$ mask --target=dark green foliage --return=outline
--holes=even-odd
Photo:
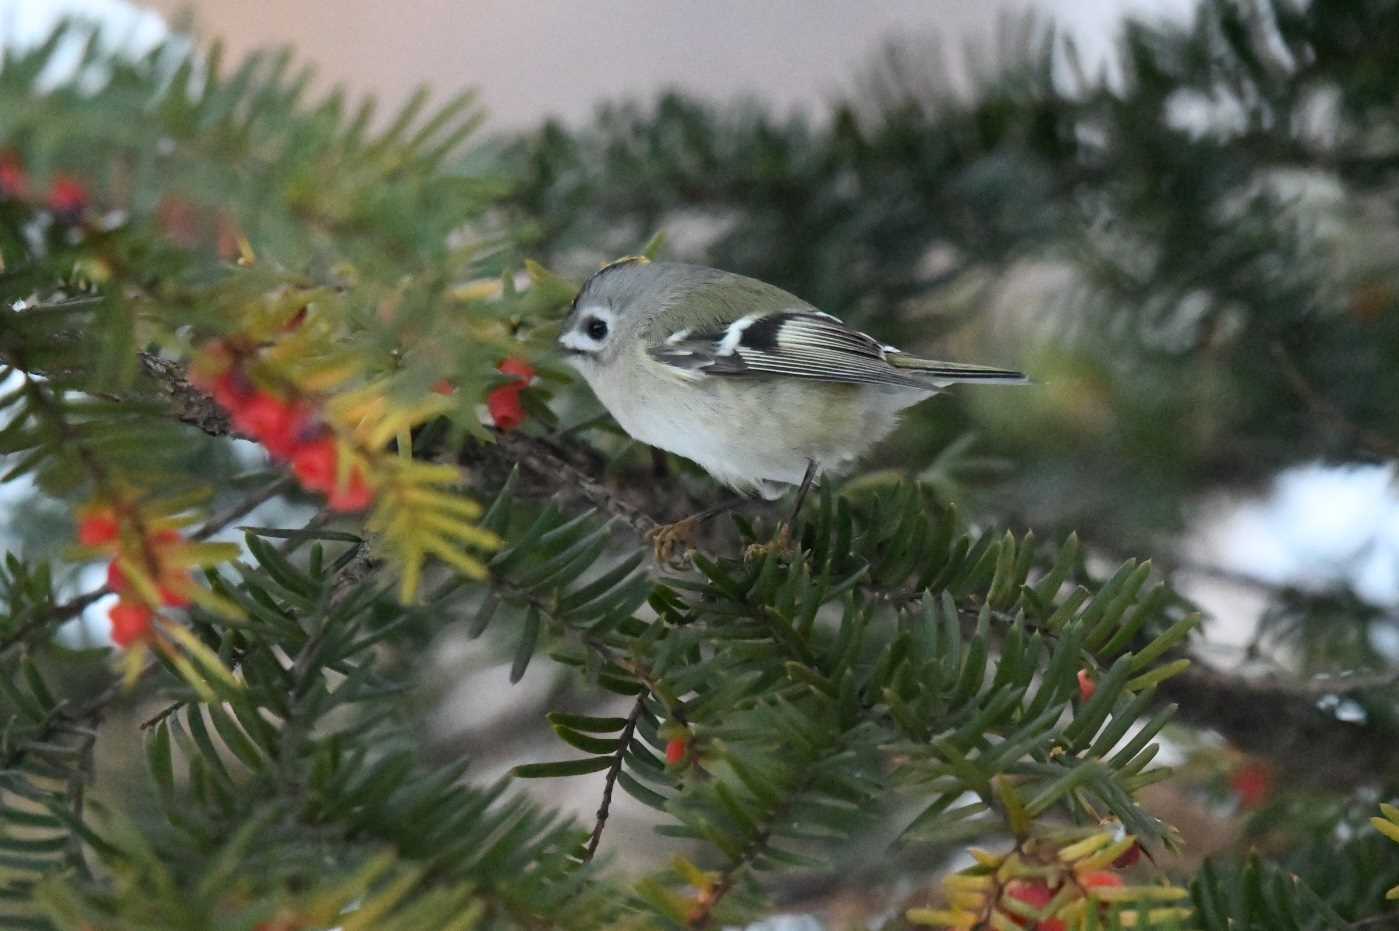
[[[1348,923],[1297,875],[1288,873],[1253,856],[1239,866],[1222,866],[1206,862],[1192,886],[1192,894],[1201,927],[1209,931],[1274,931],[1305,931],[1347,927]]]
[[[5,879],[0,889],[0,921],[7,927],[46,927],[32,912],[29,902],[35,882],[50,872],[70,870],[87,875],[84,847],[92,843],[100,853],[110,850],[110,843],[94,835],[82,821],[86,777],[96,737],[87,716],[63,708],[33,661],[24,661],[14,666],[18,677],[0,680],[6,728],[0,743],[0,864]]]
[[[663,832],[716,847],[728,882],[780,866],[819,866],[824,851],[867,828],[904,794],[920,801],[900,832],[904,844],[942,843],[997,834],[1008,827],[1003,799],[993,782],[1008,775],[1028,817],[1059,811],[1110,813],[1150,844],[1164,838],[1162,826],[1135,806],[1130,793],[1169,774],[1163,769],[1145,770],[1170,709],[1163,709],[1127,744],[1118,746],[1129,725],[1149,715],[1156,681],[1174,668],[1149,665],[1184,637],[1197,618],[1169,623],[1159,588],[1141,595],[1147,572],[1129,564],[1095,591],[1062,588],[1078,549],[1072,540],[1050,562],[1035,558],[1033,542],[992,535],[968,537],[949,509],[928,509],[915,488],[903,487],[857,508],[825,491],[799,530],[807,559],[786,558],[773,548],[755,560],[695,557],[702,579],[677,578],[649,584],[657,619],[647,623],[630,616],[647,592],[639,587],[619,624],[578,619],[568,608],[578,599],[537,591],[525,594],[522,649],[545,612],[559,640],[582,635],[580,647],[555,653],[623,695],[647,688],[633,730],[626,719],[550,718],[563,742],[590,755],[565,762],[521,766],[516,775],[539,778],[583,775],[609,768],[620,753],[617,777],[623,790],[675,819]],[[548,510],[525,531],[524,538],[555,541],[546,568],[577,549],[581,573],[596,556],[582,545],[598,535]],[[1092,700],[1078,703],[1077,671],[1110,663]],[[679,726],[687,736],[690,764],[666,767],[661,756]],[[598,580],[622,598],[635,561],[629,560]],[[1158,631],[1139,654],[1120,652],[1144,627]],[[673,908],[661,885],[644,898],[664,915]],[[495,586],[506,600],[522,586],[505,575]],[[1032,568],[1042,572],[1037,591],[1025,583]]]
[[[178,362],[210,336],[278,332],[308,304],[334,321],[312,362],[356,361],[395,402],[414,402],[449,377],[463,402],[438,423],[392,435],[398,451],[445,460],[464,435],[473,493],[490,503],[478,523],[501,538],[480,581],[430,562],[416,603],[403,604],[384,539],[325,511],[305,526],[246,527],[244,557],[201,578],[243,614],[192,608],[178,622],[203,650],[153,651],[119,675],[107,653],[66,650],[52,634],[93,600],[44,560],[8,555],[0,572],[0,925],[30,928],[344,929],[733,927],[767,913],[789,875],[866,887],[895,927],[930,878],[972,842],[1024,852],[1122,828],[1147,850],[1137,877],[1189,886],[1196,915],[1149,925],[1214,931],[1378,926],[1399,852],[1363,820],[1397,789],[1392,772],[1273,801],[1254,821],[1259,857],[1213,859],[1193,876],[1157,874],[1178,838],[1138,793],[1174,774],[1157,756],[1189,677],[1201,617],[1154,564],[1124,557],[1159,529],[1180,526],[1187,491],[1237,488],[1306,458],[1392,456],[1399,284],[1385,252],[1351,254],[1390,223],[1367,218],[1394,194],[1394,4],[1210,1],[1188,26],[1130,27],[1117,84],[1070,76],[1073,57],[1036,23],[1006,27],[999,62],[964,100],[937,88],[926,49],[895,47],[868,72],[858,96],[811,123],[665,97],[653,106],[609,105],[583,133],[550,126],[465,162],[460,147],[479,120],[468,94],[430,111],[421,94],[385,123],[336,94],[312,103],[289,54],[258,55],[229,72],[215,48],[201,65],[173,42],[132,63],[88,46],[85,70],[108,75],[95,93],[34,84],[62,38],[0,65],[0,153],[19,152],[34,185],[75,174],[112,225],[25,230],[51,211],[37,198],[0,198],[0,304],[0,376],[21,373],[0,403],[0,476],[38,479],[36,498],[78,501],[106,491],[107,474],[145,477],[149,499],[176,512],[209,496],[222,507],[269,487],[266,471],[235,476],[221,417],[201,416]],[[519,253],[586,268],[696,214],[714,230],[689,256],[769,279],[898,343],[923,350],[979,317],[998,280],[1033,265],[1063,274],[1054,297],[982,330],[1030,356],[1043,383],[1012,403],[927,404],[877,471],[821,486],[787,539],[742,516],[680,572],[658,569],[636,531],[685,502],[689,478],[607,451],[612,425],[557,431],[543,384],[526,392],[527,437],[492,437],[475,415],[503,355],[540,346],[571,285],[543,271],[517,291]],[[472,658],[498,657],[511,685],[550,679],[547,711],[512,725],[556,736],[558,745],[487,781],[428,726],[437,657],[466,642]],[[1344,593],[1279,592],[1264,625],[1305,675],[1384,672],[1393,614]],[[1305,681],[1267,693],[1282,720],[1363,721],[1378,744],[1399,736],[1392,677],[1318,687]],[[623,795],[649,808],[661,834],[639,874],[620,869],[607,813]],[[566,777],[600,799],[591,830],[542,803]],[[1297,175],[1333,187],[1336,221],[1287,183]],[[1230,120],[1196,127],[1181,118],[1191,102],[1221,104]],[[1191,724],[1238,720],[1196,703]],[[1337,122],[1319,135],[1307,115],[1324,104]],[[1093,905],[1087,927],[1123,927]],[[1258,701],[1242,676],[1229,680],[1239,701]],[[994,459],[971,455],[973,425]]]

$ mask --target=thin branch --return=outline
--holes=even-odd
[[[1382,672],[1370,673],[1344,672],[1339,674],[1318,676],[1295,686],[1298,690],[1318,697],[1330,695],[1344,696],[1364,691],[1370,691],[1390,688],[1399,684],[1399,666]]]
[[[88,606],[111,592],[105,586],[76,597],[69,601],[38,612],[32,617],[22,623],[0,640],[0,655],[27,639],[30,635],[51,624],[61,622],[79,614]]]
[[[153,661],[142,668],[129,690],[122,679],[115,680],[90,700],[72,712],[67,711],[62,703],[56,706],[45,722],[41,730],[18,745],[0,761],[0,770],[8,770],[18,767],[31,749],[45,745],[63,728],[85,725],[91,727],[98,725],[108,709],[118,698],[134,690],[135,685],[145,680],[162,666],[159,662]]]
[[[624,759],[639,718],[643,711],[647,695],[643,694],[636,701],[620,734],[619,745],[607,773],[600,805],[596,813],[596,820],[584,856],[584,862],[591,862],[597,850],[608,818],[615,783],[622,770]]]
[[[1351,922],[1345,926],[1346,931],[1357,931],[1361,929],[1388,928],[1399,929],[1399,914],[1391,913],[1371,916]]]
[[[643,537],[659,529],[663,525],[644,510],[631,504],[568,460],[560,451],[544,440],[518,433],[507,433],[500,436],[497,444],[515,463],[548,481],[565,494],[580,498],[618,518]]]
[[[189,535],[192,540],[204,540],[218,532],[230,524],[248,514],[267,501],[291,489],[295,483],[291,477],[283,476],[270,483],[262,489],[249,495],[232,505],[225,511],[210,517],[208,521]]]
[[[186,700],[180,699],[169,704],[153,715],[140,723],[139,729],[144,731],[154,727],[187,704]]]
[[[1399,458],[1399,446],[1387,437],[1353,422],[1338,405],[1326,398],[1306,377],[1280,341],[1273,341],[1271,350],[1280,367],[1282,373],[1293,389],[1314,412],[1352,436],[1371,452],[1385,458]]]
[[[1319,695],[1335,691],[1334,687],[1311,694],[1299,693],[1293,682],[1281,686],[1268,680],[1255,680],[1198,664],[1160,684],[1157,695],[1176,704],[1181,721],[1216,731],[1232,744],[1248,752],[1285,762],[1288,778],[1300,784],[1324,786],[1336,791],[1348,786],[1370,785],[1399,770],[1399,743],[1389,729],[1369,721],[1345,721],[1317,706]]]
[[[205,393],[188,382],[184,363],[163,358],[150,352],[141,352],[140,357],[141,368],[155,386],[158,394],[166,400],[176,419],[196,427],[210,436],[234,435],[227,412]]]

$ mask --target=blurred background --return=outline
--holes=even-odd
[[[320,81],[382,96],[390,109],[421,83],[439,89],[478,86],[494,130],[524,130],[549,117],[575,126],[587,120],[601,101],[651,96],[670,87],[710,99],[752,98],[781,114],[795,110],[814,115],[850,88],[856,74],[887,40],[913,35],[938,36],[959,54],[965,42],[986,42],[1002,18],[1035,14],[1054,21],[1077,39],[1089,60],[1104,62],[1111,39],[1125,12],[1176,17],[1189,12],[1192,0],[994,0],[970,4],[961,0],[900,0],[865,5],[829,0],[752,3],[735,0],[693,4],[614,0],[578,5],[500,0],[422,0],[388,5],[370,0],[300,0],[296,3],[161,0],[143,5],[176,20],[191,14],[198,34],[223,38],[235,59],[248,51],[289,42],[319,69]]]
[[[847,488],[854,494],[900,475],[916,474],[984,526],[1030,527],[1049,540],[1077,530],[1103,565],[1143,555],[1210,614],[1198,656],[1245,675],[1391,670],[1399,657],[1399,505],[1393,464],[1399,452],[1399,347],[1396,110],[1399,17],[1390,3],[1238,3],[1236,16],[1199,17],[1190,0],[803,2],[673,4],[628,0],[583,4],[348,0],[155,2],[0,0],[0,38],[38,39],[62,14],[100,16],[137,49],[159,40],[171,22],[224,41],[232,60],[253,49],[288,44],[317,69],[313,86],[377,95],[389,114],[421,83],[443,93],[476,85],[486,116],[475,161],[509,178],[511,221],[527,228],[520,251],[574,277],[665,232],[668,255],[758,275],[911,350],[1028,369],[1040,384],[1020,394],[972,392],[926,404]],[[520,744],[513,721],[540,713],[559,687],[538,664],[519,688],[505,689],[506,662],[460,642],[439,650],[442,744],[468,747],[488,774],[550,749]],[[1199,854],[1234,842],[1240,799],[1226,794],[1207,805],[1161,797]],[[1336,699],[1349,719],[1395,725],[1393,704]],[[628,855],[646,857],[645,824],[633,806],[618,815]],[[604,434],[620,475],[644,474],[645,453]],[[582,421],[598,410],[581,394],[561,401],[568,420]],[[588,780],[572,780],[580,813],[595,802]]]

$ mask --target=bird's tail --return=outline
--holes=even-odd
[[[1019,371],[987,366],[930,360],[896,352],[886,354],[886,361],[893,367],[926,376],[941,383],[956,383],[960,382],[1014,384],[1029,384],[1030,380],[1027,375]]]

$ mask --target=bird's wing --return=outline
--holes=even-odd
[[[815,311],[786,311],[778,313],[746,315],[720,328],[694,332],[684,329],[661,335],[648,349],[654,359],[686,373],[730,377],[791,377],[841,383],[900,386],[931,390],[942,384],[957,381],[1024,382],[1025,375],[1009,370],[923,360],[903,353],[845,325],[835,317]]]

